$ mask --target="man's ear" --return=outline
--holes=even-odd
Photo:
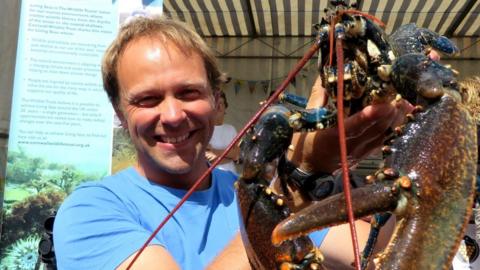
[[[213,97],[214,95],[214,101],[215,109],[218,110],[220,102],[221,97],[220,94],[220,90],[216,89],[218,90],[214,90]]]

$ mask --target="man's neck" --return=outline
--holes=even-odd
[[[155,169],[151,168],[151,166],[144,166],[139,162],[134,168],[143,176],[149,180],[158,184],[178,189],[183,189],[187,190],[191,188],[204,174],[208,169],[208,165],[206,161],[203,166],[199,166],[198,168],[192,168],[191,172],[177,174],[168,172],[159,168]],[[196,189],[197,190],[201,190],[208,189],[211,184],[211,174],[209,174],[202,181]]]

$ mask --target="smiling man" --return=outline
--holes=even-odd
[[[178,22],[162,18],[153,19],[139,18],[123,27],[105,54],[102,66],[104,86],[123,127],[127,129],[136,149],[138,163],[133,167],[99,181],[82,185],[66,200],[60,209],[55,222],[54,237],[59,269],[125,269],[136,252],[160,223],[169,213],[193,184],[208,168],[205,151],[214,129],[216,94],[223,81],[223,77],[210,50],[197,34]],[[236,176],[232,173],[214,169],[211,176],[200,187],[159,233],[134,265],[133,269],[202,269],[212,262],[234,237],[238,230],[238,215],[233,186]],[[239,266],[248,265],[241,241],[237,237],[233,246],[241,248],[234,256]]]
[[[136,19],[121,28],[117,36],[105,53],[102,64],[102,71],[104,87],[123,127],[127,129],[136,149],[138,164],[98,181],[86,183],[77,188],[64,202],[58,212],[54,227],[54,244],[59,269],[126,269],[135,255],[163,219],[168,215],[198,178],[207,170],[209,164],[205,156],[206,147],[212,135],[219,90],[224,78],[217,65],[213,54],[205,43],[198,35],[183,24],[163,17]],[[214,169],[209,178],[193,194],[154,238],[135,263],[131,269],[250,269],[243,244],[238,234],[239,220],[235,193],[232,186],[237,176],[230,172]],[[385,104],[369,108],[352,116],[346,124],[347,129],[357,131],[350,152],[356,158],[379,146],[379,142],[398,115],[402,115],[406,112],[395,106]],[[327,146],[337,139],[336,132],[312,132],[304,138],[292,140],[297,154],[292,157],[292,163],[315,173],[321,168],[337,169],[338,149]],[[349,247],[348,228],[329,231],[322,248],[331,260],[337,260],[336,269],[342,266],[349,267],[353,256]],[[318,143],[319,148],[327,147],[329,153],[319,156],[314,150]],[[325,93],[321,87],[314,87],[313,99]],[[372,135],[376,140],[367,146],[357,142],[372,141]],[[323,234],[314,240],[319,244],[323,239]],[[364,237],[368,232],[368,224],[363,232]]]

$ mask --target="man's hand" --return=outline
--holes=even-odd
[[[350,166],[364,158],[373,151],[377,149],[382,145],[388,130],[402,124],[406,114],[412,110],[413,106],[404,100],[400,101],[394,101],[390,104],[379,104],[368,106],[361,111],[352,115],[345,119],[346,138],[348,158]],[[297,133],[293,135],[292,143],[294,150],[288,152],[288,158],[297,166],[306,171],[314,173],[322,172],[331,173],[340,168],[340,151],[337,126],[336,127],[305,133]],[[326,98],[325,90],[321,85],[320,77],[314,84],[307,108],[312,108],[324,105]]]
[[[206,150],[205,153],[205,155],[207,159],[210,163],[212,163],[216,160],[218,156],[212,151],[210,150]]]

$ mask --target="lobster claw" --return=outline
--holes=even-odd
[[[399,27],[389,38],[391,44],[398,56],[399,55],[403,55],[409,53],[427,53],[431,48],[448,55],[453,55],[458,54],[459,50],[455,43],[444,36],[442,36],[428,29],[417,27],[413,22]]]
[[[293,132],[289,122],[290,111],[283,106],[277,106],[271,106],[263,115],[259,121],[245,136],[240,143],[241,153],[241,158],[244,162],[244,169],[242,175],[245,179],[250,179],[255,177],[261,171],[265,164],[272,162],[276,158],[281,156],[290,143]],[[275,148],[271,146],[275,144]]]
[[[395,233],[386,249],[378,259],[377,269],[441,269],[450,264],[469,220],[474,196],[476,177],[477,143],[475,124],[465,107],[450,95],[444,95],[437,99],[423,112],[416,112],[414,116],[405,126],[403,132],[390,144],[391,152],[386,157],[384,171],[393,171],[397,173],[389,173],[389,178],[352,190],[353,214],[358,218],[380,212],[394,212],[398,218]],[[278,244],[287,239],[291,239],[325,227],[346,222],[347,216],[345,209],[345,194],[338,194],[324,200],[315,202],[279,223],[272,233],[272,242]]]
[[[455,55],[459,53],[460,52],[458,48],[451,40],[444,36],[438,36],[437,38],[433,40],[430,45],[434,48],[446,54],[451,55]]]
[[[442,96],[446,91],[458,101],[461,99],[459,92],[458,94],[459,87],[455,77],[455,73],[450,69],[430,59],[423,54],[415,53],[403,55],[397,59],[393,65],[391,74],[393,85],[404,98],[413,103],[417,103],[423,99],[429,100],[436,99]]]

